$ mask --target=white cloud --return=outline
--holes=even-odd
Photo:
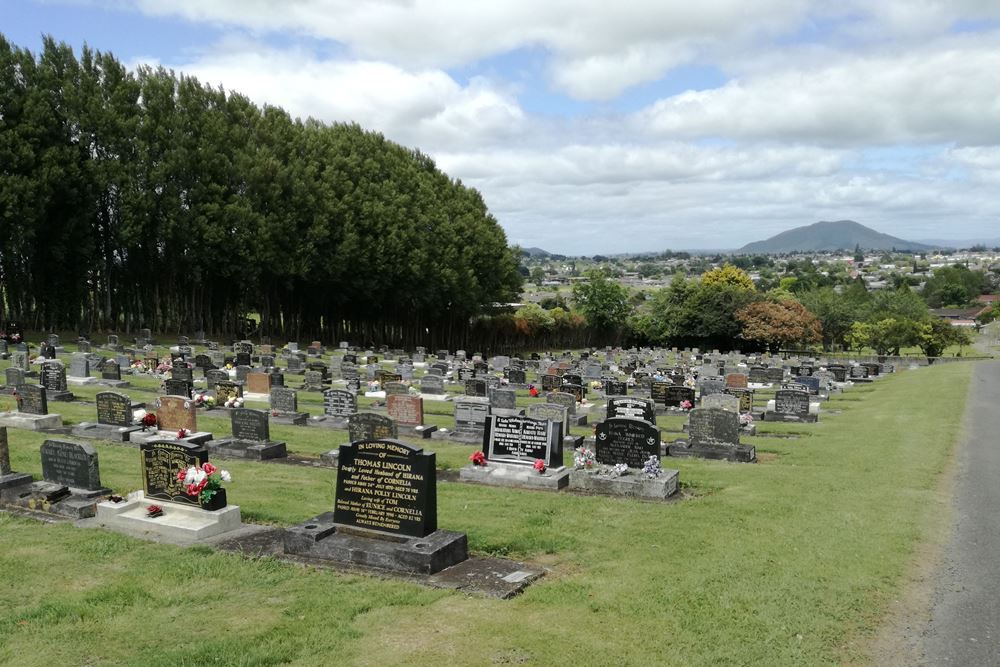
[[[227,40],[192,61],[169,65],[212,85],[222,85],[228,90],[240,92],[256,102],[282,106],[294,116],[312,117],[329,122],[356,122],[366,128],[382,132],[394,140],[426,149],[495,141],[519,132],[524,123],[524,112],[508,93],[482,78],[475,78],[464,87],[442,70],[426,69],[409,71],[388,63],[352,60],[320,60],[300,49],[281,51],[243,41]]]
[[[782,70],[755,71],[744,79],[730,81],[720,88],[682,93],[657,102],[634,117],[636,123],[657,135],[669,137],[723,137],[746,140],[802,141],[824,144],[970,143],[993,143],[1000,140],[1000,53],[993,40],[969,43],[953,39],[922,50],[866,56],[843,56],[832,61],[799,63],[790,57]]]

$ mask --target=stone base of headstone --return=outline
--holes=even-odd
[[[663,469],[658,478],[648,478],[638,470],[633,470],[628,474],[617,477],[579,470],[572,470],[570,477],[570,489],[603,495],[620,496],[647,499],[664,500],[677,492],[679,479],[679,470]]]
[[[47,393],[47,401],[72,402],[75,398],[74,394],[68,391],[52,391]]]
[[[8,412],[4,413],[0,413],[0,426],[3,426],[37,431],[42,430],[53,429],[62,427],[62,420],[61,415],[55,414],[41,415],[37,415],[15,412]]]
[[[68,385],[91,385],[99,383],[99,379],[95,377],[76,377],[68,376],[66,379]]]
[[[433,433],[437,431],[437,426],[424,424],[418,425],[407,425],[397,424],[398,436],[422,439],[430,439]]]
[[[418,395],[425,401],[453,401],[453,395],[445,394],[423,394]]]
[[[269,418],[271,423],[286,425],[303,426],[308,424],[310,414],[302,412],[280,412],[276,414],[271,413]]]
[[[130,387],[130,382],[122,380],[105,380],[101,379],[103,380],[98,380],[98,384],[104,386],[115,388],[126,388]]]
[[[103,498],[111,495],[112,491],[108,488],[92,490],[77,489],[43,481],[38,481],[17,489],[17,497],[13,498],[9,495],[4,499],[7,504],[75,519],[81,519],[95,516],[97,503]]]
[[[818,415],[808,414],[810,415],[799,415],[781,414],[769,411],[765,411],[762,416],[763,421],[768,422],[808,423],[814,423],[818,421]]]
[[[556,491],[568,486],[570,481],[570,470],[565,467],[547,469],[545,473],[539,473],[530,466],[491,461],[485,466],[470,464],[460,469],[459,479],[463,482],[483,484],[497,486],[552,490]]]
[[[321,461],[325,464],[334,467],[339,467],[339,447],[338,447],[321,454],[320,457]]]
[[[742,462],[747,463],[756,461],[755,447],[748,445],[693,445],[684,441],[678,441],[667,446],[667,456],[679,458],[700,458],[716,460],[725,460],[733,462]]]
[[[73,436],[91,439],[105,440],[115,442],[126,442],[130,440],[131,434],[141,430],[142,426],[117,426],[102,424],[84,422],[73,427],[71,433]]]
[[[327,512],[286,530],[284,536],[284,553],[293,555],[391,571],[424,574],[432,574],[469,559],[466,533],[438,530],[424,537],[410,537],[387,534],[334,524],[332,512]]]
[[[240,507],[233,505],[228,505],[220,510],[208,511],[195,506],[147,499],[140,490],[135,499],[117,503],[106,501],[97,504],[96,521],[100,526],[137,537],[158,538],[173,542],[196,542],[241,528]],[[164,512],[161,516],[153,518],[147,517],[147,508],[151,505],[159,505]]]
[[[267,460],[287,457],[286,443],[270,441],[262,443],[258,442],[226,438],[217,440],[211,440],[204,443],[211,457],[238,458],[256,460]]]
[[[517,408],[513,409],[492,407],[490,413],[490,414],[495,415],[512,417],[515,416],[524,416],[524,409],[519,409]]]
[[[137,446],[147,442],[169,440],[196,445],[202,445],[214,438],[212,432],[192,432],[183,438],[176,438],[177,431],[171,430],[148,430],[144,431],[140,430],[130,433],[129,443]]]
[[[309,423],[310,425],[333,429],[346,430],[348,429],[348,421],[346,417],[342,417],[326,415],[318,415],[310,418]]]
[[[269,394],[262,393],[244,392],[243,397],[245,401],[252,401],[259,402],[268,403],[270,399]]]
[[[7,502],[9,494],[15,497],[19,494],[17,492],[20,487],[25,487],[29,485],[33,482],[33,477],[29,474],[16,472],[12,472],[4,475],[0,475],[0,501]]]

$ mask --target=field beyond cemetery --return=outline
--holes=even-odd
[[[512,601],[487,599],[386,579],[305,568],[268,559],[253,560],[200,547],[186,549],[141,541],[111,533],[0,515],[0,664],[26,667],[37,665],[443,665],[780,665],[865,664],[867,646],[902,581],[919,541],[932,539],[947,508],[935,492],[959,434],[972,364],[956,363],[896,373],[868,386],[856,386],[828,402],[818,425],[797,425],[798,439],[744,438],[758,447],[758,465],[664,458],[664,466],[680,468],[684,499],[666,504],[445,483],[439,483],[439,526],[468,533],[472,551],[524,560],[550,568],[549,574]],[[241,506],[245,520],[287,525],[332,508],[335,471],[313,467],[226,461],[235,481],[228,486],[230,502]],[[103,481],[120,493],[140,487],[137,449],[97,443]],[[12,465],[18,471],[39,471],[41,434],[11,429]],[[456,467],[473,448],[442,444],[441,467]],[[93,408],[50,405],[77,422]],[[335,444],[328,433],[309,428],[310,436]],[[292,433],[271,431],[297,449]]]

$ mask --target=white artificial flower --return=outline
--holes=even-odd
[[[220,476],[223,482],[231,482],[231,477],[230,473],[226,470],[221,470],[220,472]]]
[[[187,472],[186,479],[186,484],[199,484],[207,477],[207,473],[200,468],[190,467]]]

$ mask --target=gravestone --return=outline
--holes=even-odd
[[[232,436],[228,438],[220,438],[206,442],[206,447],[211,453],[225,457],[258,460],[267,460],[287,457],[286,443],[271,441],[269,429],[269,415],[268,411],[245,408],[235,408],[230,411],[231,429]]]
[[[256,394],[269,394],[271,389],[271,375],[267,373],[252,372],[247,374],[246,379],[246,386],[248,392]]]
[[[324,389],[323,376],[322,372],[314,370],[309,370],[304,372],[304,381],[302,389],[303,391],[316,392],[322,392]]]
[[[740,412],[740,398],[729,394],[712,394],[701,398],[701,408],[719,408],[738,413]]]
[[[184,485],[178,478],[178,473],[192,467],[200,467],[208,461],[208,452],[203,446],[174,441],[153,441],[140,444],[142,464],[144,495],[146,499],[176,503],[187,506],[200,507],[200,499],[188,495]]]
[[[487,384],[485,380],[476,378],[465,380],[465,396],[484,397],[487,395]]]
[[[340,446],[338,454],[341,464],[337,479],[334,511],[322,514],[286,531],[283,548],[286,553],[382,569],[428,574],[432,574],[467,559],[467,537],[463,534],[437,529],[436,467],[434,454],[392,439],[370,439]]]
[[[703,407],[690,410],[687,428],[689,438],[687,442],[681,441],[672,444],[666,449],[669,457],[691,457],[740,462],[754,462],[756,458],[755,447],[739,444],[740,423],[738,412],[720,407]]]
[[[47,391],[44,387],[39,385],[23,384],[17,389],[17,398],[18,412],[31,415],[47,415]]]
[[[404,383],[397,381],[388,381],[382,386],[387,396],[403,396],[408,394],[408,387]]]
[[[230,376],[225,370],[217,369],[209,369],[205,371],[205,375],[206,385],[213,390],[218,383],[230,383]]]
[[[454,430],[451,434],[451,438],[462,442],[481,443],[485,429],[485,425],[490,413],[490,406],[484,403],[465,401],[457,401],[454,406],[455,426]]]
[[[82,353],[76,353],[71,356],[69,371],[68,369],[67,376],[76,380],[75,384],[95,383],[96,379],[90,377],[90,364],[88,356]]]
[[[768,383],[767,372],[766,368],[759,366],[750,367],[747,378],[749,383],[758,384],[764,384]]]
[[[0,501],[7,501],[9,496],[19,497],[21,488],[31,484],[33,480],[31,475],[17,472],[12,470],[10,462],[7,426],[0,426]]]
[[[782,382],[784,378],[784,369],[780,367],[770,367],[765,370],[765,375],[767,383],[774,384]]]
[[[388,439],[398,437],[398,429],[395,421],[388,417],[379,414],[362,412],[351,415],[348,419],[349,442],[356,442],[368,440]]]
[[[217,406],[223,407],[226,401],[233,398],[243,398],[243,385],[241,384],[228,381],[224,382],[219,382],[215,384],[215,390]]]
[[[131,398],[125,394],[109,391],[98,392],[95,399],[97,416],[97,423],[83,422],[73,427],[71,432],[73,436],[95,439],[123,442],[129,441],[133,433],[140,431],[143,427],[133,424],[133,411]]]
[[[610,419],[623,417],[641,420],[655,426],[655,405],[651,399],[636,397],[613,397],[608,400],[606,408],[606,418]]]
[[[672,385],[667,387],[664,393],[663,404],[667,407],[680,407],[684,401],[690,402],[693,408],[695,401],[695,390],[689,387],[676,385]]]
[[[330,389],[324,392],[324,413],[329,416],[340,417],[347,417],[357,412],[357,395],[349,391],[337,389]]]
[[[74,395],[67,390],[66,370],[63,364],[57,361],[50,361],[43,363],[41,373],[41,384],[45,387],[48,399],[58,401],[73,401]]]
[[[644,420],[625,417],[608,418],[595,426],[595,458],[600,463],[608,465],[623,463],[632,468],[642,468],[651,456],[660,457],[660,443],[659,430]]]
[[[811,409],[808,390],[781,389],[776,392],[774,400],[769,402],[764,414],[764,421],[774,421],[813,422],[817,421],[818,417]]]
[[[735,396],[739,401],[739,411],[742,413],[748,413],[753,411],[754,391],[750,389],[726,388],[724,393],[728,395]]]
[[[7,389],[10,390],[16,389],[25,383],[25,376],[24,371],[19,368],[11,366],[5,369],[5,384]]]
[[[420,385],[420,390],[422,394],[434,396],[440,396],[445,394],[443,379],[441,377],[434,375],[426,375],[421,378]]]
[[[270,391],[269,399],[271,414],[271,420],[277,423],[296,425],[305,425],[308,420],[309,414],[298,410],[297,393],[294,389],[281,386],[273,386]]]
[[[185,381],[193,384],[193,369],[182,362],[178,364],[171,366],[171,378],[175,380]]]
[[[726,387],[733,388],[747,388],[748,384],[748,380],[747,375],[740,373],[730,373],[725,376]]]
[[[191,381],[170,378],[165,380],[163,384],[165,394],[175,396],[181,396],[190,399],[192,396],[193,387]]]
[[[432,433],[436,431],[436,425],[424,425],[423,399],[418,396],[411,396],[407,394],[389,394],[387,398],[387,413],[392,420],[397,423],[399,430],[408,435],[424,438],[431,437]]]
[[[194,435],[198,435],[197,424],[197,410],[193,401],[177,396],[164,396],[159,399],[159,406],[157,410],[158,428],[162,431],[176,431],[183,429],[189,432],[189,438]],[[203,438],[206,440],[211,438]]]
[[[516,391],[508,389],[493,388],[489,390],[489,402],[492,408],[491,413],[496,414],[512,414],[517,411],[516,398]]]
[[[110,495],[111,490],[102,486],[100,478],[98,454],[91,445],[64,440],[48,439],[41,446],[42,478],[47,482],[69,487],[76,492],[80,492],[89,497]]]
[[[561,429],[556,422],[520,416],[491,415],[486,424],[482,451],[487,461],[485,466],[471,464],[460,470],[460,479],[472,482],[508,486],[519,486],[557,490],[569,484],[569,473],[563,464]],[[533,467],[538,460],[545,462],[546,470],[541,474]]]
[[[28,353],[22,350],[16,350],[11,353],[11,365],[27,373],[30,369]]]

